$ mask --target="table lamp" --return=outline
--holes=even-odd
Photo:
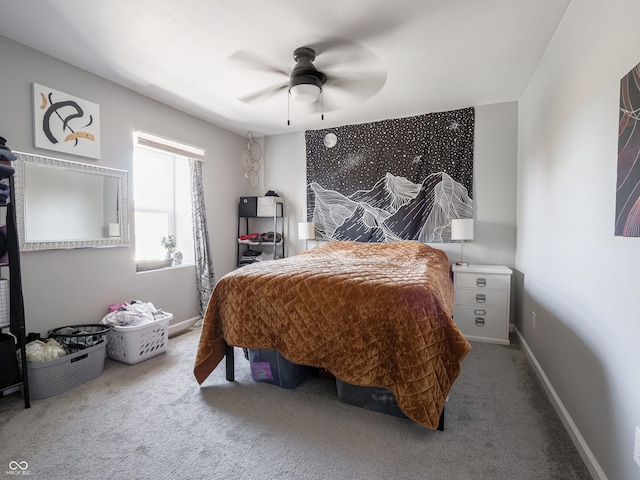
[[[451,222],[451,240],[459,241],[461,245],[460,261],[455,263],[457,265],[468,266],[468,262],[463,262],[463,247],[465,242],[473,239],[474,237],[473,219],[453,219]]]
[[[298,224],[298,236],[299,240],[306,240],[315,239],[315,226],[313,222],[302,222]]]

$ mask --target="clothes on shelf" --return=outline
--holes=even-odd
[[[0,205],[5,205],[9,203],[10,195],[9,177],[14,174],[15,171],[12,165],[12,162],[16,161],[17,157],[6,145],[6,139],[0,136]]]

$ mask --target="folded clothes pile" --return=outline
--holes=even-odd
[[[17,160],[17,156],[6,146],[6,139],[0,136],[0,204],[4,204],[8,203],[10,196],[9,182],[8,178],[15,173],[12,164],[13,161]]]
[[[1,179],[0,180],[0,204],[2,205],[6,205],[10,200],[10,190],[9,179],[7,178],[3,178]]]
[[[151,302],[142,302],[138,300],[133,300],[130,302],[124,302],[112,305],[109,309],[110,311],[100,322],[101,324],[123,326],[130,326],[139,325],[151,322],[165,316],[165,312],[156,308]]]
[[[275,241],[277,243],[281,242],[282,238],[281,233],[275,233],[270,231],[265,233],[253,233],[245,235],[241,235],[239,238],[239,242],[250,243],[272,243]]]
[[[273,260],[282,257],[272,252],[261,252],[253,250],[249,250],[244,252],[239,261],[239,266],[244,266],[252,263],[269,260]]]
[[[282,238],[281,234],[270,231],[271,232],[263,233],[260,236],[260,241],[263,242],[273,243],[274,242],[279,243],[282,239]]]
[[[247,251],[243,253],[239,261],[239,265],[242,266],[253,263],[256,261],[256,257],[258,257],[261,253],[261,252],[253,250],[247,250]]]

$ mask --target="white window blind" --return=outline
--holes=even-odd
[[[185,144],[174,140],[168,139],[144,132],[138,131],[134,134],[137,144],[161,150],[199,160],[204,161],[205,155],[205,150],[201,148]]]

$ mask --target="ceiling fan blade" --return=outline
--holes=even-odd
[[[361,100],[366,100],[380,91],[386,83],[387,77],[386,71],[361,71],[352,75],[344,75],[328,74],[328,80],[324,87],[329,92],[336,90],[343,91]]]
[[[283,84],[275,85],[256,91],[256,92],[237,98],[241,101],[245,103],[250,103],[258,101],[264,101],[274,96],[288,88],[288,83]]]
[[[352,22],[341,29],[345,32],[344,36],[327,37],[307,46],[313,48],[318,56],[326,52],[333,51],[348,50],[358,43],[366,43],[369,41],[384,37],[396,30],[403,27],[407,22],[407,18],[404,16],[393,17],[395,16],[386,15],[367,19],[367,21]]]
[[[285,71],[285,70],[269,64],[263,60],[260,56],[248,50],[238,50],[229,56],[229,61],[242,68],[255,70],[279,74],[289,77],[289,72]]]

